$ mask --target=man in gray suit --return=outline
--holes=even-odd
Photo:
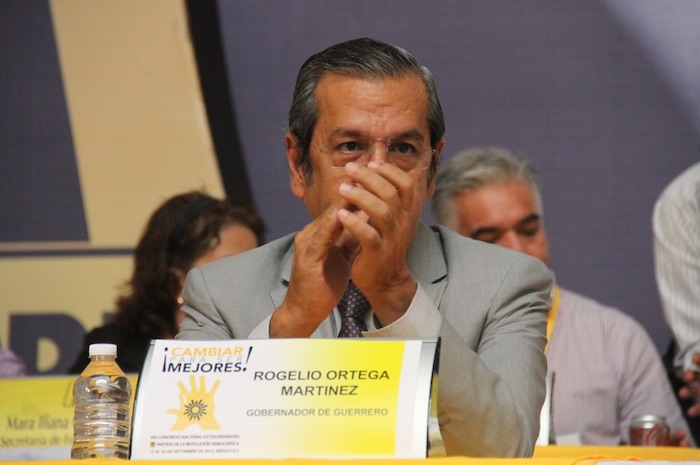
[[[285,141],[292,193],[304,201],[313,220],[301,232],[276,240],[260,248],[190,271],[184,291],[186,317],[180,328],[179,339],[338,337],[347,332],[369,338],[441,338],[439,366],[438,413],[441,432],[448,455],[493,456],[531,456],[539,428],[539,412],[545,395],[545,313],[550,306],[551,274],[542,263],[523,254],[470,240],[441,227],[428,228],[419,221],[424,203],[433,195],[435,175],[444,143],[444,120],[432,74],[403,49],[369,39],[357,39],[333,46],[309,58],[298,73]],[[343,294],[357,288],[368,301],[370,310],[348,326]]]

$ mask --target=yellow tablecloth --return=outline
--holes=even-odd
[[[687,449],[663,447],[596,447],[592,446],[574,447],[549,446],[537,448],[533,458],[520,459],[455,457],[443,458],[418,459],[346,460],[310,460],[306,459],[262,460],[235,459],[227,460],[163,460],[159,461],[139,460],[124,462],[130,465],[195,465],[203,463],[215,465],[296,465],[312,463],[316,465],[364,465],[375,462],[385,465],[591,465],[602,461],[682,462],[700,465],[700,449]],[[108,459],[89,459],[78,462],[70,460],[55,460],[28,462],[38,465],[76,465],[80,463],[86,465],[114,465],[121,462]],[[8,464],[29,464],[26,462],[2,462]]]
[[[571,462],[580,465],[585,461],[590,463],[605,460],[664,461],[688,461],[700,463],[700,449],[668,447],[646,447],[624,446],[615,447],[599,446],[537,446],[533,459],[520,459],[524,460],[532,460],[534,464],[539,464],[541,460],[553,458],[563,458],[576,459]]]

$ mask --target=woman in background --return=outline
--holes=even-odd
[[[137,374],[141,370],[151,339],[172,339],[177,332],[182,316],[180,308],[183,303],[181,293],[186,274],[190,269],[224,257],[249,250],[261,244],[264,227],[262,219],[248,206],[227,200],[219,200],[198,192],[191,192],[172,197],[166,201],[152,214],[134,252],[134,267],[132,275],[125,287],[125,293],[116,299],[117,309],[113,319],[109,324],[94,329],[85,336],[83,349],[69,372],[79,374],[89,362],[88,349],[91,343],[115,343],[118,347],[118,363],[124,372]]]

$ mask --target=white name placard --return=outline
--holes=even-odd
[[[137,387],[131,445],[131,459],[258,458],[423,458],[428,455],[428,426],[431,413],[431,389],[437,345],[435,340],[346,339],[272,339],[266,340],[189,341],[169,340],[153,341]],[[431,443],[436,433],[431,430]]]

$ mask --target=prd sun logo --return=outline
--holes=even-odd
[[[207,405],[201,400],[193,400],[185,406],[185,413],[191,421],[193,420],[198,421],[204,416],[206,415]]]
[[[220,383],[220,380],[216,380],[211,390],[207,392],[206,385],[206,380],[204,376],[200,376],[198,388],[194,374],[189,376],[190,387],[189,391],[182,382],[178,382],[179,391],[179,408],[175,409],[168,409],[167,413],[176,415],[177,419],[171,428],[174,431],[182,430],[194,424],[198,424],[203,430],[215,430],[221,428],[214,416],[215,408],[214,399],[214,395]]]

